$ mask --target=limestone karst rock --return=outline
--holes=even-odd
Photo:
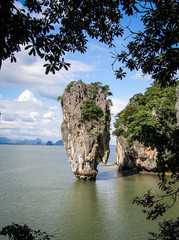
[[[107,86],[101,86],[101,83],[97,83],[85,84],[80,80],[77,82],[71,82],[67,87],[64,92],[62,96],[61,102],[63,115],[63,121],[61,126],[61,130],[62,138],[66,151],[72,170],[76,177],[80,180],[88,181],[95,180],[98,172],[97,165],[101,162],[106,163],[108,159],[109,153],[110,127],[110,115],[109,102],[106,98],[109,92]]]
[[[179,119],[179,89],[174,86],[163,88],[157,83],[148,88],[144,94],[140,93],[135,95],[130,99],[128,104],[117,116],[115,124],[115,131],[113,132],[117,137],[117,145],[116,149],[117,155],[117,163],[122,170],[139,170],[156,171],[161,168],[159,166],[161,159],[173,159],[177,151],[177,122]]]
[[[140,170],[153,171],[156,167],[157,156],[157,152],[155,149],[153,150],[145,146],[137,141],[135,141],[130,149],[128,149],[128,143],[126,138],[122,136],[118,136],[117,139],[116,151],[117,159],[116,163],[120,168],[122,170],[129,170],[136,171]]]

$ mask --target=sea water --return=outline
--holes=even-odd
[[[134,197],[144,195],[148,189],[155,188],[157,189],[158,179],[157,175],[151,174],[138,174],[125,176],[118,172],[117,167],[110,167],[100,164],[96,182],[77,182],[75,177],[72,172],[63,146],[41,146],[19,145],[0,145],[0,229],[14,222],[20,224],[26,224],[31,228],[35,230],[39,229],[53,235],[56,240],[141,240],[148,239],[148,232],[158,230],[158,225],[157,221],[146,221],[146,215],[142,212],[142,208],[132,204]],[[164,217],[168,219],[176,217],[179,205],[177,203]],[[112,147],[109,164],[114,163],[116,159],[115,152],[115,147]]]

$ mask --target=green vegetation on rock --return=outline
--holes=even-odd
[[[131,98],[129,103],[124,110],[119,113],[117,117],[116,121],[114,125],[116,130],[112,133],[117,136],[122,135],[127,138],[130,147],[134,140],[138,140],[146,145],[154,148],[156,145],[154,133],[156,128],[158,128],[159,122],[161,122],[165,125],[172,128],[176,126],[177,122],[176,117],[176,111],[175,107],[176,101],[176,88],[174,85],[173,87],[161,88],[160,85],[155,84],[155,85],[147,89],[147,91],[143,94],[140,93],[135,95]],[[147,132],[143,130],[147,130]]]
[[[69,92],[71,87],[74,86],[75,82],[76,84],[76,81],[72,81],[66,86],[65,91],[68,92]]]
[[[82,118],[82,122],[89,121],[89,122],[98,121],[103,117],[103,111],[101,107],[96,105],[95,100],[91,99],[87,99],[85,100],[84,100],[82,105],[81,108]]]
[[[85,90],[86,98],[82,101],[81,110],[81,121],[84,123],[88,123],[88,122],[92,124],[92,128],[89,132],[89,137],[97,136],[97,137],[101,135],[102,133],[100,129],[100,125],[105,123],[103,122],[108,122],[109,124],[111,119],[110,110],[110,106],[112,106],[112,102],[111,99],[106,99],[107,97],[112,95],[113,94],[109,91],[109,87],[110,86],[106,85],[103,86],[101,82],[93,82],[95,83],[88,84],[84,86]],[[105,117],[102,107],[97,104],[97,102],[101,97],[105,99],[106,101],[106,112]]]
[[[57,101],[61,101],[62,100],[62,96],[58,96],[57,99]]]

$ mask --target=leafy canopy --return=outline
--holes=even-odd
[[[124,110],[119,113],[116,118],[116,121],[114,125],[115,128],[114,135],[122,135],[128,139],[130,146],[134,140],[138,140],[146,145],[144,146],[149,146],[154,148],[158,145],[156,141],[157,141],[155,133],[159,126],[159,123],[162,122],[163,126],[168,126],[169,128],[176,127],[177,120],[176,119],[176,111],[175,107],[176,99],[176,92],[175,87],[161,88],[159,84],[155,84],[155,85],[147,89],[144,95],[140,93],[135,95],[131,98],[129,103]]]
[[[1,34],[0,39],[0,68],[3,60],[10,58],[11,62],[17,62],[14,53],[21,50],[22,45],[24,45],[29,54],[35,56],[37,55],[42,58],[47,62],[44,66],[46,67],[46,75],[50,72],[54,73],[64,67],[67,70],[70,65],[65,62],[64,58],[65,52],[73,52],[77,51],[84,53],[86,49],[87,40],[88,36],[99,40],[100,41],[112,47],[113,37],[122,35],[123,30],[120,26],[121,12],[119,9],[119,2],[114,0],[103,0],[85,1],[77,0],[73,1],[61,0],[25,0],[22,8],[17,7],[16,0],[1,0],[0,7],[0,30]]]
[[[151,232],[148,234],[151,234],[152,238],[149,238],[149,240],[175,240],[179,239],[179,217],[178,217],[175,222],[173,219],[172,219],[168,221],[164,221],[163,223],[159,223],[159,227],[160,231],[159,233],[155,233]]]
[[[116,62],[120,62],[121,63],[118,69],[114,70],[117,78],[121,79],[126,76],[126,72],[123,70],[126,68],[130,69],[131,71],[140,69],[143,74],[150,74],[152,79],[156,82],[160,83],[164,86],[172,84],[177,80],[176,74],[179,67],[179,51],[177,47],[179,38],[178,23],[179,19],[178,10],[179,6],[177,0],[155,0],[145,1],[135,0],[135,11],[143,24],[145,30],[140,30],[136,33],[127,26],[129,30],[129,36],[133,37],[129,42],[124,50],[119,53],[113,53],[114,62],[112,63],[113,69]]]
[[[114,70],[117,78],[122,79],[126,74],[124,67],[133,70],[141,70],[143,74],[150,74],[152,78],[155,82],[159,82],[164,86],[170,84],[175,83],[177,70],[179,65],[178,42],[179,37],[178,24],[178,0],[147,0],[143,1],[137,0],[99,0],[87,1],[77,0],[73,1],[61,0],[25,0],[22,8],[17,7],[16,0],[1,0],[0,7],[0,68],[4,59],[10,58],[11,62],[17,62],[14,53],[20,51],[23,44],[30,55],[38,56],[47,62],[44,66],[46,69],[46,75],[50,72],[54,73],[62,68],[68,69],[70,64],[65,62],[64,57],[65,53],[78,51],[84,54],[87,48],[88,37],[95,38],[111,47],[113,44],[114,37],[122,36],[124,32],[124,27],[119,23],[124,15],[137,15],[143,24],[145,30],[140,30],[136,33],[127,26],[129,30],[129,37],[133,37],[121,53],[113,53],[114,60],[113,64],[113,69],[116,62],[122,62],[118,69]]]

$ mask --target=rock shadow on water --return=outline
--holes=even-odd
[[[134,175],[138,175],[140,171],[137,169],[127,169],[129,170],[125,169],[127,170],[121,170],[119,167],[118,172],[121,176],[122,177],[128,177]]]
[[[98,172],[97,176],[96,177],[96,181],[103,180],[112,180],[120,178],[127,177],[134,175],[138,175],[139,173],[139,171],[135,169],[136,170],[121,170],[121,169],[117,167],[105,166],[106,167],[101,166],[100,170],[102,171]]]

